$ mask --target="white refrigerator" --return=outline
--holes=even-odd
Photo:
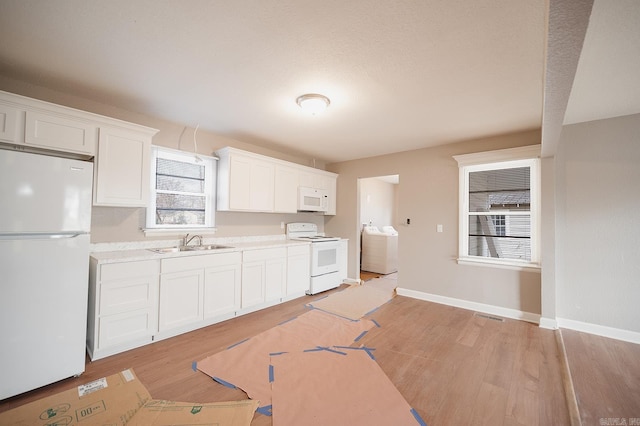
[[[93,166],[90,162],[30,153],[0,149],[0,383],[0,400],[82,373],[85,368],[85,349],[88,294],[88,275]]]

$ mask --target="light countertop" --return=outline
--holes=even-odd
[[[161,242],[155,242],[152,247],[142,243],[128,243],[105,245],[96,245],[92,248],[97,249],[90,253],[92,259],[100,264],[134,261],[152,260],[175,257],[193,256],[232,252],[261,249],[305,245],[311,245],[309,241],[290,240],[279,238],[280,239],[247,241],[232,242],[228,241],[222,242],[209,242],[205,240],[202,244],[218,244],[230,247],[211,250],[171,252],[167,253],[159,253],[152,250],[153,248],[172,247],[180,245],[172,241],[165,244]],[[109,247],[118,248],[122,247],[123,249],[109,250]]]

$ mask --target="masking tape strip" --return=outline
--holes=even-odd
[[[370,348],[365,346],[359,347],[358,347],[337,346],[335,347],[341,349],[354,350],[362,350],[366,352],[369,356],[371,359],[375,361],[375,358],[372,352],[376,350],[375,348]]]
[[[237,389],[238,388],[234,385],[221,379],[218,377],[213,377],[213,380],[225,386],[226,387],[233,389]]]
[[[366,330],[362,332],[359,336],[354,339],[354,342],[357,342],[367,334],[368,330]]]
[[[268,406],[259,407],[256,411],[261,414],[268,416],[272,416],[272,405],[268,405]]]
[[[241,344],[249,340],[251,338],[247,338],[245,339],[240,341],[231,345],[232,346],[227,347],[227,350],[232,349],[232,348]]]
[[[370,321],[371,321],[379,328],[381,328],[380,324],[374,319],[370,319]]]
[[[288,353],[289,352],[284,351],[282,352],[274,352],[269,354],[269,356],[276,356]]]
[[[427,426],[426,422],[422,419],[415,409],[412,408],[411,411],[410,411],[420,426]]]
[[[192,364],[192,369],[193,371],[197,371],[197,361],[193,361]]]
[[[280,323],[277,325],[282,325],[294,320],[298,318],[299,317],[295,316]]]
[[[273,365],[269,365],[269,383],[272,383],[274,380],[274,367]]]

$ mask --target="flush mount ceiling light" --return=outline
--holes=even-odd
[[[319,94],[304,94],[297,98],[296,102],[300,106],[302,110],[313,115],[323,112],[330,104],[330,100],[326,96]]]

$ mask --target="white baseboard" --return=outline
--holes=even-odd
[[[561,318],[557,318],[557,322],[559,327],[601,336],[605,337],[629,342],[637,344],[640,344],[640,333],[632,331],[605,326],[573,320]]]
[[[476,311],[497,316],[525,321],[537,324],[540,324],[540,315],[528,312],[470,301],[432,294],[404,288],[397,288],[396,291],[398,295],[404,296],[427,301],[456,307],[464,309]]]
[[[540,319],[539,326],[542,328],[554,330],[558,329],[558,323],[556,319],[552,318],[541,317]]]

